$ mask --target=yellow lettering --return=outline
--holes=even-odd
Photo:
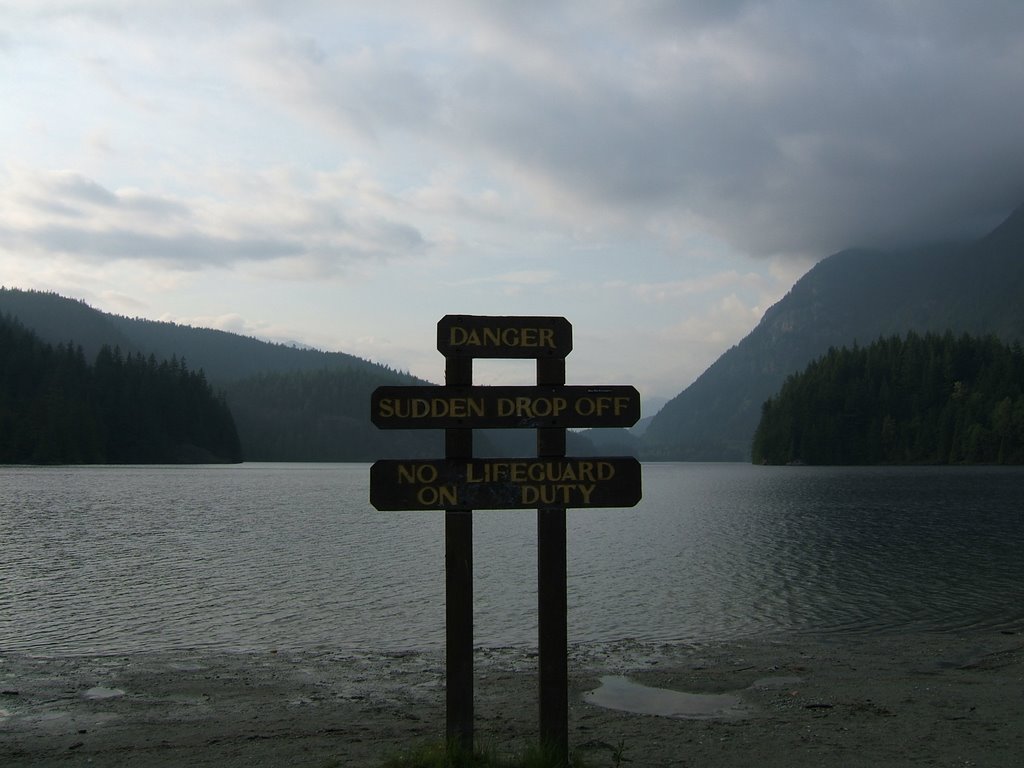
[[[429,484],[435,482],[438,476],[438,471],[436,467],[430,464],[399,464],[397,474],[399,484],[411,483],[420,484]]]
[[[378,411],[382,418],[416,419],[433,418],[453,418],[462,419],[472,417],[483,417],[485,413],[485,398],[455,397],[450,398],[434,397],[428,398],[385,398],[380,401]]]
[[[424,486],[417,491],[417,500],[420,505],[427,506],[435,506],[454,507],[458,506],[457,488],[450,486],[443,486],[439,487],[429,486]]]
[[[556,345],[554,329],[533,327],[518,328],[514,327],[486,326],[479,329],[469,329],[453,325],[449,330],[449,346],[492,347],[525,347],[529,348],[540,347],[554,349]]]
[[[596,484],[554,483],[532,485],[520,485],[520,504],[542,507],[560,506],[565,507],[572,506],[577,503],[586,505],[591,503],[593,493],[596,488]]]
[[[502,340],[500,334],[500,329],[494,328],[489,328],[485,327],[483,330],[483,346],[502,346]]]
[[[547,398],[537,398],[531,402],[531,406],[533,413],[532,415],[538,417],[550,417],[553,406],[552,400]]]

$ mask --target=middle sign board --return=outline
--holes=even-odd
[[[374,392],[371,401],[371,420],[378,428],[409,429],[474,427],[479,428],[541,428],[628,427],[634,425],[640,418],[640,395],[633,386],[474,386],[462,387],[382,386]]]

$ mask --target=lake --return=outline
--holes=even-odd
[[[370,506],[368,464],[244,464],[235,466],[0,468],[0,650],[48,654],[124,653],[192,648],[227,650],[315,649],[428,650],[444,642],[444,522],[439,512],[378,512]],[[1024,628],[1024,469],[995,467],[858,468],[759,467],[743,464],[644,464],[644,499],[633,509],[568,510],[569,642],[606,642],[629,638],[651,642],[701,642],[755,636]],[[536,512],[531,510],[474,512],[475,642],[481,646],[531,646],[536,644]]]

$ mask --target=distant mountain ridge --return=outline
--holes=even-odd
[[[1024,340],[1024,209],[1021,205],[994,231],[974,242],[891,251],[856,249],[842,251],[821,261],[794,285],[784,298],[767,310],[757,327],[738,344],[727,351],[695,381],[661,409],[644,434],[640,453],[643,458],[671,460],[749,460],[752,437],[764,402],[779,389],[788,375],[801,370],[831,347],[869,344],[881,336],[914,332],[992,334],[1008,342]]]
[[[153,355],[157,361],[183,359],[191,370],[202,370],[210,383],[223,392],[235,421],[245,461],[367,462],[380,458],[438,457],[444,454],[443,430],[380,430],[371,423],[369,408],[372,390],[385,385],[431,385],[406,373],[341,352],[328,352],[268,342],[227,332],[143,319],[133,319],[105,313],[80,301],[45,292],[0,288],[0,316],[10,315],[47,343],[81,346],[86,360],[94,360],[102,346],[119,347],[123,354]],[[535,433],[522,430],[477,430],[475,437],[477,456],[532,455],[535,448]],[[592,455],[601,451],[590,438],[571,432],[567,437],[570,454]],[[594,434],[621,430],[595,430]]]
[[[0,316],[11,316],[47,343],[81,347],[86,360],[94,361],[102,347],[119,348],[122,354],[153,356],[156,361],[173,360],[185,361],[191,370],[201,370],[213,387],[224,392],[236,425],[245,460],[282,461],[367,461],[382,457],[438,455],[438,436],[429,432],[379,431],[369,422],[369,396],[377,386],[399,384],[428,384],[409,375],[344,353],[329,352],[271,343],[226,332],[142,319],[132,319],[102,312],[82,302],[52,293],[0,288]]]
[[[123,353],[153,354],[158,360],[185,357],[191,369],[202,369],[210,381],[219,385],[262,373],[313,370],[325,368],[350,368],[389,373],[397,373],[386,367],[342,352],[326,352],[307,347],[274,343],[230,332],[138,318],[130,318],[100,311],[80,300],[63,297],[55,293],[0,288],[0,312],[13,316],[47,342],[53,344],[72,342],[82,347],[87,359],[93,359],[103,345],[120,347]]]
[[[785,297],[766,311],[757,327],[651,418],[646,430],[596,430],[570,434],[570,453],[631,452],[649,460],[745,461],[750,459],[751,441],[765,401],[779,390],[788,375],[798,372],[833,347],[869,344],[880,337],[916,333],[992,334],[1007,342],[1024,341],[1024,209],[1022,205],[991,233],[974,242],[946,244],[896,251],[849,249],[825,258],[794,284]],[[226,392],[248,460],[365,461],[387,456],[435,456],[441,454],[438,431],[379,431],[369,422],[369,397],[374,387],[387,384],[428,384],[407,374],[340,352],[326,352],[266,342],[232,333],[106,314],[79,301],[48,293],[0,288],[0,314],[12,315],[46,342],[82,345],[87,359],[93,359],[102,345],[119,346],[122,352],[184,359],[191,370],[203,370],[211,384]],[[480,455],[513,455],[529,450],[530,434],[480,433]]]

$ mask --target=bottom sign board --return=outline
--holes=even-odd
[[[419,460],[379,460],[371,468],[370,502],[380,511],[410,510],[630,507],[636,505],[642,496],[640,463],[633,457],[552,458],[500,458]]]

